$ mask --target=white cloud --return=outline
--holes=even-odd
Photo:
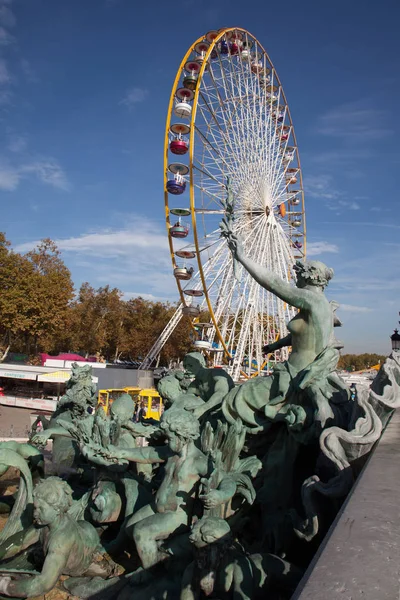
[[[329,243],[325,241],[321,241],[317,242],[307,242],[307,256],[314,256],[325,253],[338,253],[339,249],[337,245]]]
[[[338,206],[351,210],[358,210],[361,208],[359,204],[358,203],[354,201],[338,200],[337,203]],[[338,208],[336,207],[330,207],[333,209]]]
[[[368,307],[351,305],[347,304],[340,304],[340,310],[347,312],[356,313],[368,313],[373,311],[373,309]]]
[[[0,190],[7,191],[12,191],[16,189],[19,184],[20,176],[17,170],[12,167],[4,166],[0,166]]]
[[[11,91],[7,89],[2,89],[4,90],[0,90],[0,106],[4,106],[10,104],[12,96],[12,95]]]
[[[27,144],[27,140],[26,136],[20,135],[16,135],[12,134],[11,136],[10,134],[10,140],[8,145],[8,149],[12,152],[15,153],[19,153],[26,149]]]
[[[7,31],[4,27],[0,26],[0,46],[7,46],[14,43],[16,41],[14,36]]]
[[[21,59],[20,63],[21,69],[26,79],[29,83],[36,83],[40,80],[39,79],[36,72],[35,71],[32,67],[30,63],[27,59]]]
[[[134,87],[129,89],[126,94],[124,98],[119,103],[126,106],[130,109],[132,108],[137,104],[143,102],[147,97],[149,93],[148,90],[138,87]]]
[[[5,60],[1,58],[0,61],[0,84],[6,84],[10,82],[11,81],[11,77]]]
[[[14,27],[16,23],[16,19],[14,14],[11,9],[10,9],[6,6],[4,2],[0,5],[0,23],[6,27],[10,28]]]
[[[136,292],[123,292],[123,296],[124,300],[129,300],[133,298],[137,298],[140,297],[146,300],[149,300],[155,302],[161,302],[165,301],[165,297],[158,296],[158,297],[151,294]]]
[[[127,297],[141,295],[148,298],[177,300],[178,294],[175,280],[173,276],[167,235],[162,222],[154,221],[138,215],[129,215],[125,220],[124,228],[99,230],[68,238],[54,240],[72,269],[83,269],[85,273],[84,278],[90,280],[95,285],[114,285],[126,291]],[[27,252],[39,242],[33,241],[18,245],[15,249],[20,252]]]
[[[362,147],[352,147],[350,148],[347,147],[334,150],[330,150],[326,152],[320,152],[310,157],[313,163],[323,166],[325,169],[333,166],[338,167],[345,167],[357,161],[367,160],[374,156],[370,148]]]
[[[365,292],[377,292],[381,293],[400,292],[400,281],[395,279],[391,280],[387,278],[372,277],[368,278],[367,276],[363,277],[354,275],[355,276],[345,277],[339,276],[335,278],[334,283],[337,288],[343,291],[358,292],[356,293]]]
[[[319,134],[340,138],[352,143],[363,143],[383,138],[393,133],[392,129],[386,127],[386,120],[387,116],[385,110],[377,109],[375,104],[366,99],[342,104],[320,116],[317,123],[317,130]]]
[[[355,221],[351,221],[351,226],[353,227],[357,226],[362,227],[376,227],[383,228],[396,229],[396,230],[400,229],[400,224],[394,223],[387,223],[371,222]],[[324,224],[335,225],[339,225],[343,226],[343,223],[340,221],[326,221],[320,223]]]
[[[21,166],[18,171],[22,174],[34,174],[40,181],[44,183],[65,191],[69,189],[70,185],[68,181],[65,173],[59,164],[53,159],[45,159],[43,160],[34,161]]]
[[[67,251],[79,252],[83,251],[98,256],[108,256],[111,254],[116,256],[136,250],[145,248],[154,250],[166,247],[166,237],[155,233],[148,235],[148,231],[133,230],[106,231],[88,234],[75,238],[71,238],[64,240],[60,240],[59,244],[61,248]],[[140,228],[140,222],[134,224]]]
[[[304,188],[307,196],[325,200],[325,205],[329,210],[333,210],[341,212],[342,209],[351,210],[358,210],[361,208],[359,204],[353,200],[349,200],[345,198],[345,193],[335,188],[333,177],[329,174],[321,174],[306,177],[304,181]]]
[[[307,176],[304,181],[304,186],[306,194],[311,197],[316,198],[321,198],[329,200],[333,200],[338,198],[342,193],[334,188],[333,183],[333,179],[331,175],[325,174],[320,174],[322,175]]]
[[[132,214],[129,218],[129,227],[117,230],[105,229],[99,231],[86,233],[79,236],[55,240],[58,246],[62,251],[99,257],[113,258],[124,255],[130,258],[138,258],[137,252],[143,251],[147,252],[140,258],[146,261],[146,256],[150,256],[154,253],[163,252],[168,249],[167,235],[161,226],[147,218]],[[34,241],[19,246],[17,251],[25,251],[31,249],[38,241]]]
[[[70,186],[64,171],[56,161],[52,159],[39,160],[17,166],[5,164],[0,164],[0,189],[7,191],[14,191],[23,179],[31,175],[35,176],[43,183],[65,191],[69,189]]]
[[[396,309],[400,292],[400,261],[396,259],[399,254],[398,248],[386,245],[386,243],[397,243],[399,229],[367,230],[363,224],[358,231],[358,224],[351,220],[329,221],[329,231],[337,231],[340,238],[340,254],[331,254],[335,275],[327,289],[328,297],[339,302],[343,317],[343,327],[337,335],[345,344],[345,352],[374,352],[385,353],[390,351],[389,337],[398,319]],[[389,303],[395,302],[392,307]]]

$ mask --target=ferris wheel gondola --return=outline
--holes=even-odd
[[[184,314],[197,318],[202,310],[209,314],[210,326],[202,329],[200,345],[213,356],[214,364],[225,364],[236,380],[262,373],[265,366],[262,347],[287,334],[285,323],[294,316],[294,309],[263,289],[241,268],[241,278],[235,278],[229,249],[219,234],[219,222],[224,211],[228,177],[235,200],[235,230],[243,239],[247,254],[288,281],[294,281],[293,260],[306,256],[305,216],[301,169],[296,139],[287,101],[273,63],[259,41],[246,30],[238,27],[211,31],[194,42],[183,59],[174,82],[168,113],[165,146],[165,197],[166,217],[172,262]],[[183,269],[195,268],[186,285]],[[170,159],[178,153],[183,163],[169,163]],[[172,207],[174,196],[179,196],[180,208]],[[181,219],[189,216],[186,211],[190,213],[190,226]],[[184,225],[186,234],[179,237],[179,231]],[[191,262],[190,268],[181,263],[182,259]],[[287,358],[282,350],[276,359]],[[189,119],[189,125],[182,124],[182,119]]]

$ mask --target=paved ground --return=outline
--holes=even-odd
[[[16,438],[26,437],[31,427],[32,422],[36,419],[36,415],[35,411],[29,409],[25,409],[0,405],[0,437],[18,437]]]

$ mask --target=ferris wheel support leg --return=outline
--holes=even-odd
[[[144,359],[139,367],[139,370],[145,370],[150,368],[156,360],[158,364],[161,351],[164,346],[180,321],[183,315],[183,306],[184,305],[180,304],[177,309],[173,316],[168,323]]]

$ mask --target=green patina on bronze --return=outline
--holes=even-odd
[[[293,593],[303,574],[302,570],[295,567],[280,557],[269,554],[246,554],[241,546],[236,542],[228,524],[225,520],[215,517],[205,517],[198,521],[192,529],[190,540],[194,547],[194,561],[188,565],[183,575],[179,600],[196,600],[202,597],[221,597],[233,600],[263,600],[268,592],[280,588],[288,594]]]
[[[170,534],[185,531],[192,511],[197,482],[207,474],[207,458],[194,444],[200,433],[198,420],[187,411],[168,410],[162,415],[161,428],[167,440],[167,444],[159,447],[123,449],[112,448],[106,449],[98,448],[99,459],[102,463],[106,462],[111,466],[116,463],[123,464],[130,462],[146,464],[156,464],[165,463],[165,475],[155,496],[154,501],[143,507],[130,518],[125,525],[125,535],[133,539],[144,569],[153,566],[165,557],[159,549],[158,541],[168,538]],[[93,452],[93,449],[83,448],[84,453]]]
[[[244,255],[240,240],[232,230],[234,221],[233,198],[229,192],[222,232],[233,254],[236,277],[241,264],[259,284],[299,310],[288,324],[289,336],[268,346],[271,352],[288,344],[292,350],[287,362],[275,365],[271,377],[257,376],[237,387],[224,369],[207,368],[204,357],[195,351],[185,357],[182,370],[173,370],[158,386],[166,408],[158,427],[132,423],[135,406],[131,396],[122,396],[113,403],[110,416],[97,407],[90,367],[74,366],[66,395],[43,433],[33,435],[32,442],[41,445],[53,437],[55,463],[75,468],[67,483],[52,476],[34,486],[32,476],[43,467],[41,453],[30,445],[0,444],[0,474],[10,466],[19,469],[22,483],[1,538],[0,593],[15,597],[28,597],[49,592],[61,574],[71,576],[64,586],[79,598],[129,600],[261,599],[270,596],[288,600],[350,489],[369,450],[378,439],[393,409],[399,406],[400,357],[396,354],[386,361],[370,390],[358,390],[354,399],[336,372],[340,344],[334,337],[334,327],[341,324],[335,314],[338,304],[327,300],[324,291],[334,272],[319,261],[296,263],[297,285],[291,285]],[[24,557],[34,543],[44,550],[45,560],[38,573],[11,561]],[[117,559],[129,552],[127,575],[107,578],[116,570],[113,562],[97,554],[102,546]]]
[[[23,577],[15,581],[8,577],[0,577],[0,593],[17,598],[23,598],[45,594],[53,588],[61,575],[109,576],[111,572],[110,565],[105,560],[103,565],[94,559],[100,548],[100,540],[97,532],[91,524],[85,521],[76,521],[69,516],[68,511],[72,504],[72,490],[68,484],[57,477],[50,477],[37,484],[33,492],[34,518],[34,524],[21,532],[7,539],[0,547],[0,555],[3,560],[9,559],[35,544],[40,543],[45,555],[44,563],[40,574],[32,577]]]
[[[330,403],[348,402],[349,397],[348,390],[335,372],[339,358],[339,352],[334,334],[334,311],[338,305],[329,303],[323,291],[333,276],[333,271],[320,261],[297,262],[295,268],[297,276],[296,286],[291,285],[272,272],[245,256],[241,240],[231,231],[227,242],[235,259],[241,263],[260,285],[300,311],[288,324],[289,336],[270,345],[269,351],[273,351],[285,346],[291,346],[292,350],[287,362],[276,366],[271,377],[261,377],[255,378],[231,391],[223,401],[223,411],[227,420],[231,422],[240,417],[250,433],[256,433],[270,428],[271,422],[284,419],[290,428],[300,430],[312,422],[323,427],[335,421],[335,409]]]
[[[92,367],[87,365],[83,366],[73,363],[71,377],[67,382],[65,395],[61,398],[56,410],[48,424],[43,419],[44,431],[40,433],[34,433],[32,440],[33,444],[44,447],[49,439],[53,439],[53,462],[61,469],[74,467],[79,457],[79,449],[77,443],[72,437],[70,431],[60,425],[59,421],[72,423],[79,431],[81,436],[87,439],[91,437],[94,417],[91,411],[95,410],[97,403],[96,385],[92,381]]]

